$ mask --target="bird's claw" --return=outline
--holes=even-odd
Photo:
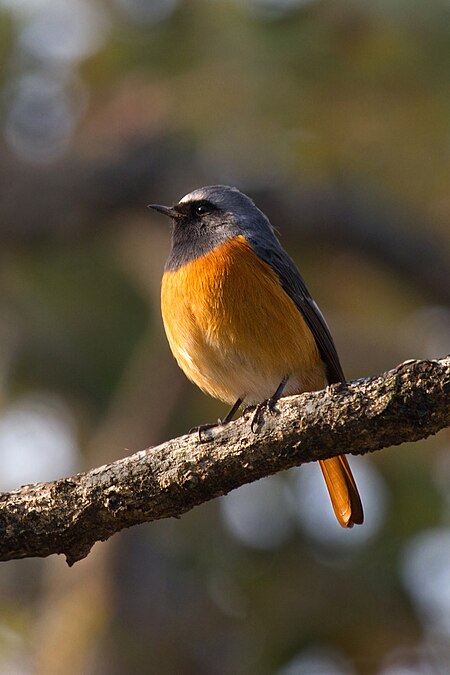
[[[193,427],[189,430],[189,434],[194,433],[198,433],[198,440],[200,443],[205,442],[210,439],[202,438],[202,433],[218,427],[220,427],[224,424],[222,420],[218,419],[217,423],[205,424]]]
[[[272,414],[279,414],[279,411],[276,407],[276,401],[271,398],[258,404],[254,410],[251,421],[250,426],[252,433],[257,433],[258,429],[264,424],[264,413]]]

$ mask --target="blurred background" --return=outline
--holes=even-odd
[[[251,195],[279,229],[282,242],[297,262],[331,326],[348,379],[377,374],[409,358],[439,358],[450,351],[450,5],[444,0],[373,0],[365,3],[337,0],[0,0],[0,488],[7,490],[28,482],[49,480],[114,460],[223,415],[225,408],[188,383],[169,354],[159,315],[159,284],[170,241],[167,221],[146,209],[148,202],[172,203],[198,185],[232,183]],[[367,513],[365,527],[343,532],[334,520],[317,466],[309,465],[245,487],[175,520],[142,525],[95,546],[89,558],[68,569],[62,556],[0,564],[0,673],[8,675],[176,675],[437,675],[450,672],[450,435],[442,431],[437,437],[352,461]]]

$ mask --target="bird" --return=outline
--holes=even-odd
[[[309,292],[297,266],[282,246],[269,219],[255,204],[253,200],[234,186],[210,185],[193,190],[170,207],[151,203],[149,207],[169,217],[172,224],[171,249],[165,265],[161,286],[161,314],[170,348],[178,364],[188,378],[208,395],[233,405],[221,424],[231,422],[241,405],[256,404],[257,418],[264,406],[271,411],[281,396],[319,390],[330,384],[346,381],[331,333],[321,311]],[[363,507],[347,458],[343,454],[319,462],[337,521],[346,529],[363,522]]]

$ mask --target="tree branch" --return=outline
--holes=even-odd
[[[325,390],[282,399],[278,405],[279,415],[266,415],[264,426],[258,433],[252,433],[248,415],[224,427],[205,433],[201,443],[196,432],[168,441],[157,447],[144,450],[110,464],[57,481],[24,486],[12,492],[0,494],[0,560],[64,553],[69,566],[86,556],[96,541],[105,540],[125,527],[166,517],[178,517],[197,505],[224,494],[244,484],[306,462],[332,457],[340,453],[364,454],[392,445],[423,439],[450,425],[450,357],[436,361],[408,361],[380,376],[332,386]]]

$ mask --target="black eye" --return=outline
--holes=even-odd
[[[197,216],[201,216],[208,212],[210,210],[208,205],[206,204],[197,204],[199,205],[195,206],[195,213]]]

